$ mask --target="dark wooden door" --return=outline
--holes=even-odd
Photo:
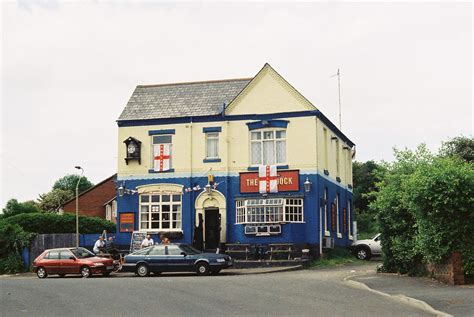
[[[218,209],[206,209],[205,212],[205,250],[213,250],[218,248],[220,240],[220,217]]]

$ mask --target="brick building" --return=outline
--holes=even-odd
[[[85,216],[90,216],[103,218],[116,223],[116,173],[94,186],[83,192],[79,196],[79,214]],[[61,207],[60,212],[76,213],[76,196],[74,198],[68,201]]]

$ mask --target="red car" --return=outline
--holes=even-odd
[[[45,250],[44,252],[33,261],[33,267],[39,278],[45,278],[50,274],[58,274],[61,278],[67,274],[79,274],[83,277],[90,277],[94,274],[102,274],[103,276],[107,276],[114,270],[114,263],[112,259],[98,257],[87,249],[81,247],[77,248],[61,248]]]

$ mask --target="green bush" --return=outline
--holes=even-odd
[[[464,269],[467,274],[474,274],[473,263],[474,245],[472,239],[472,230],[474,226],[474,164],[465,162],[455,158],[436,158],[430,165],[422,166],[406,181],[406,194],[410,209],[415,213],[418,231],[416,242],[416,247],[427,261],[437,263],[441,262],[448,257],[455,251],[459,251],[463,254]]]
[[[9,224],[18,224],[23,230],[40,234],[57,233],[76,233],[76,219],[74,214],[67,214],[62,215],[46,213],[32,213],[28,214],[21,214],[0,220],[0,227],[2,223]],[[99,233],[106,229],[109,233],[114,233],[116,229],[116,224],[101,218],[80,216],[79,219],[79,232],[84,234],[93,233]]]
[[[31,241],[35,234],[26,232],[19,226],[15,224],[6,224],[2,223],[0,226],[0,274],[11,273],[16,273],[23,270],[23,265],[21,253],[23,248],[29,246]]]

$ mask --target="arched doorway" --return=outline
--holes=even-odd
[[[199,226],[200,222],[202,223],[202,230],[204,246],[205,250],[212,250],[218,248],[220,243],[226,243],[226,200],[224,195],[217,190],[212,189],[210,194],[204,191],[200,193],[196,199],[195,204],[196,215],[195,222],[196,226]]]

